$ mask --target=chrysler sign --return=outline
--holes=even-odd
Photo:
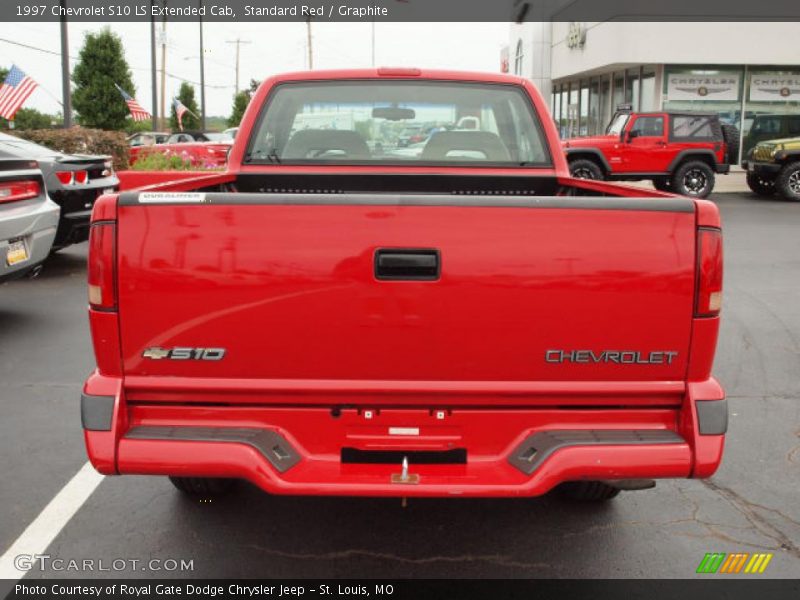
[[[670,101],[691,100],[698,101],[737,101],[739,97],[739,89],[740,77],[738,73],[734,73],[710,75],[701,75],[689,73],[673,73],[668,76],[667,96]]]
[[[770,102],[783,101],[796,101],[800,100],[800,75],[753,74],[751,77],[750,88],[750,101],[766,101]]]

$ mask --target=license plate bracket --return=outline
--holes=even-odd
[[[29,260],[30,256],[26,245],[24,239],[17,239],[9,242],[6,252],[6,264],[9,266],[13,266]]]

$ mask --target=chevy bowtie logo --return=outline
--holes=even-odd
[[[701,574],[759,574],[764,573],[773,556],[773,553],[756,553],[752,554],[746,553],[707,553],[697,568],[696,573]]]
[[[154,360],[170,359],[171,360],[193,360],[216,361],[223,360],[227,349],[221,348],[187,347],[161,348],[163,347],[150,347],[143,350],[142,357]]]

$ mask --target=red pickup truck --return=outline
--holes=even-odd
[[[201,494],[225,491],[234,479],[246,479],[273,494],[408,496],[536,496],[556,488],[575,498],[604,501],[622,490],[649,487],[656,478],[708,478],[720,464],[728,418],[723,389],[711,375],[721,305],[722,251],[719,213],[711,202],[570,177],[557,133],[541,97],[529,80],[505,75],[393,69],[298,72],[266,79],[247,109],[225,172],[102,197],[93,210],[88,266],[90,323],[98,369],[86,381],[80,408],[90,462],[102,473],[168,475],[181,490]],[[397,147],[398,134],[420,122],[440,123],[422,148]]]

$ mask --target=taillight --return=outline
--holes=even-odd
[[[698,230],[697,241],[697,290],[695,310],[695,317],[711,317],[719,314],[722,302],[723,256],[722,235],[719,229],[706,229],[702,228]]]
[[[75,183],[82,185],[88,183],[88,172],[84,170],[74,172],[74,179]]]
[[[116,309],[115,270],[115,225],[111,223],[96,223],[91,226],[89,238],[88,271],[89,302],[92,308],[111,310]]]
[[[60,182],[64,185],[71,185],[74,181],[74,177],[73,172],[67,171],[60,171],[56,172],[56,176]]]
[[[0,182],[0,203],[19,201],[36,197],[40,194],[40,187],[37,181],[14,181],[10,182]]]

